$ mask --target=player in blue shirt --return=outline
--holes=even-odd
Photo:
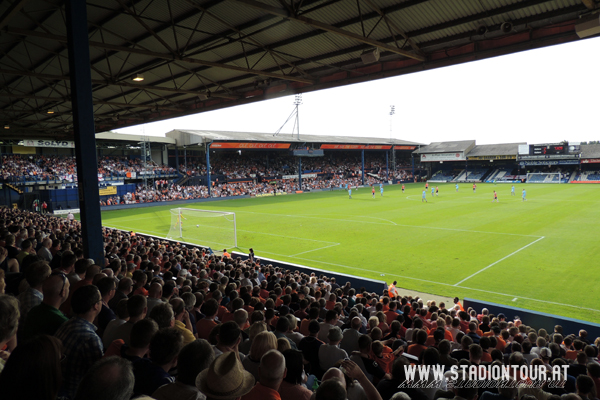
[[[456,192],[458,192],[459,188],[459,186],[457,182],[455,185]]]
[[[423,190],[422,195],[422,202],[425,201],[423,202],[427,202],[426,195],[426,190]]]
[[[515,196],[515,190],[514,185],[512,185],[511,190],[511,196]]]
[[[348,187],[348,191],[349,199],[350,199],[352,198],[351,193],[352,195],[352,191],[351,187]]]
[[[433,198],[435,191],[435,187],[432,186],[431,191],[431,195]]]
[[[525,189],[523,189],[522,194],[522,201],[526,201],[526,193]]]
[[[380,194],[382,198],[383,196],[384,189],[382,184],[380,184]]]

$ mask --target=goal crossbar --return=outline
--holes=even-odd
[[[171,223],[167,238],[172,239],[185,239],[189,241],[211,246],[237,247],[237,239],[236,216],[234,212],[230,212],[209,210],[203,210],[187,208],[176,208],[170,210],[171,218]]]

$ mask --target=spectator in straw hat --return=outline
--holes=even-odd
[[[196,385],[201,392],[206,396],[207,400],[233,400],[238,399],[252,390],[255,380],[251,373],[245,371],[235,352],[226,352],[214,360],[208,369],[206,369],[197,376]]]

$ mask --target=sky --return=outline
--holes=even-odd
[[[600,38],[593,38],[494,58],[390,78],[303,94],[299,108],[300,134],[392,138],[428,144],[432,142],[462,140],[475,140],[479,144],[526,142],[530,144],[558,142],[564,140],[571,142],[599,140],[600,92]],[[122,129],[116,132],[160,137],[172,129],[184,129],[275,133],[284,123],[294,108],[294,95]],[[280,137],[291,136],[294,124],[290,122],[281,130]],[[390,105],[395,105],[395,114],[390,116]]]

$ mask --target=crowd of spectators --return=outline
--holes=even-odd
[[[211,197],[226,197],[246,195],[253,196],[269,194],[285,194],[310,190],[355,187],[362,185],[360,157],[346,156],[335,156],[316,158],[308,158],[303,161],[304,176],[301,188],[298,183],[298,170],[297,159],[290,156],[271,156],[267,163],[267,158],[250,155],[233,155],[227,153],[217,158],[210,166],[213,176],[226,176],[225,181],[212,178]],[[208,198],[208,188],[204,185],[178,184],[174,181],[157,180],[152,184],[139,184],[134,193],[102,199],[101,205],[127,204]],[[365,178],[365,185],[379,184],[387,178],[384,159],[380,156],[368,155],[365,162],[365,169],[370,172]],[[181,164],[178,171],[191,177],[206,175],[206,165],[189,161],[186,166]],[[395,176],[399,179],[412,179],[407,165],[399,165]]]
[[[343,188],[346,184],[354,188],[362,184],[362,179],[356,176],[344,179],[335,176],[330,179],[314,178],[304,178],[302,182],[302,188],[299,187],[297,180],[291,179],[280,180],[272,182],[262,182],[258,183],[249,181],[221,183],[212,186],[211,197],[227,197],[247,195],[251,196],[288,194],[301,190],[305,191],[309,190]],[[200,199],[208,198],[208,188],[204,185],[193,185],[183,186],[172,183],[157,185],[149,185],[139,184],[135,192],[126,194],[122,196],[114,196],[101,200],[101,205],[131,204],[140,203]],[[365,180],[365,185],[379,184],[380,180],[368,176]]]
[[[445,304],[399,294],[395,283],[376,294],[324,276],[287,270],[262,263],[251,251],[247,260],[194,247],[104,228],[105,258],[98,263],[84,257],[79,222],[2,207],[0,211],[0,293],[0,318],[0,397],[10,399],[128,399],[135,395],[162,400],[174,399],[310,400],[313,395],[316,400],[465,399],[559,400],[596,399],[599,387],[598,339],[592,344],[585,331],[570,333],[555,325],[552,332],[482,310],[464,309],[458,298]],[[560,386],[526,384],[536,379],[519,373],[509,379],[522,385],[512,388],[476,388],[458,385],[451,389],[446,379],[438,380],[432,375],[415,385],[407,385],[406,367],[411,364],[438,367],[450,372],[453,366],[533,366],[544,369],[564,365],[566,373],[559,376]]]
[[[76,180],[76,164],[75,157],[68,156],[21,155],[12,154],[10,155],[2,155],[2,167],[1,178],[6,181],[12,181],[16,182],[38,180],[60,180],[71,181]],[[137,174],[155,174],[159,173],[164,174],[175,174],[176,170],[167,166],[159,165],[153,162],[146,166],[140,158],[116,157],[105,156],[98,159],[98,174],[104,177],[125,177],[133,172]]]
[[[211,174],[218,175],[225,175],[227,179],[239,179],[258,180],[262,177],[270,177],[274,178],[291,175],[298,175],[298,158],[293,156],[270,153],[270,155],[246,153],[242,154],[234,153],[222,153],[211,159]],[[302,170],[329,175],[345,176],[358,175],[362,169],[361,157],[355,153],[348,153],[344,152],[338,153],[334,152],[323,157],[314,157],[302,158]],[[365,169],[385,178],[386,166],[384,153],[366,153],[365,158]],[[190,176],[206,175],[206,165],[203,159],[201,161],[191,160],[186,164],[180,165],[179,171]]]

